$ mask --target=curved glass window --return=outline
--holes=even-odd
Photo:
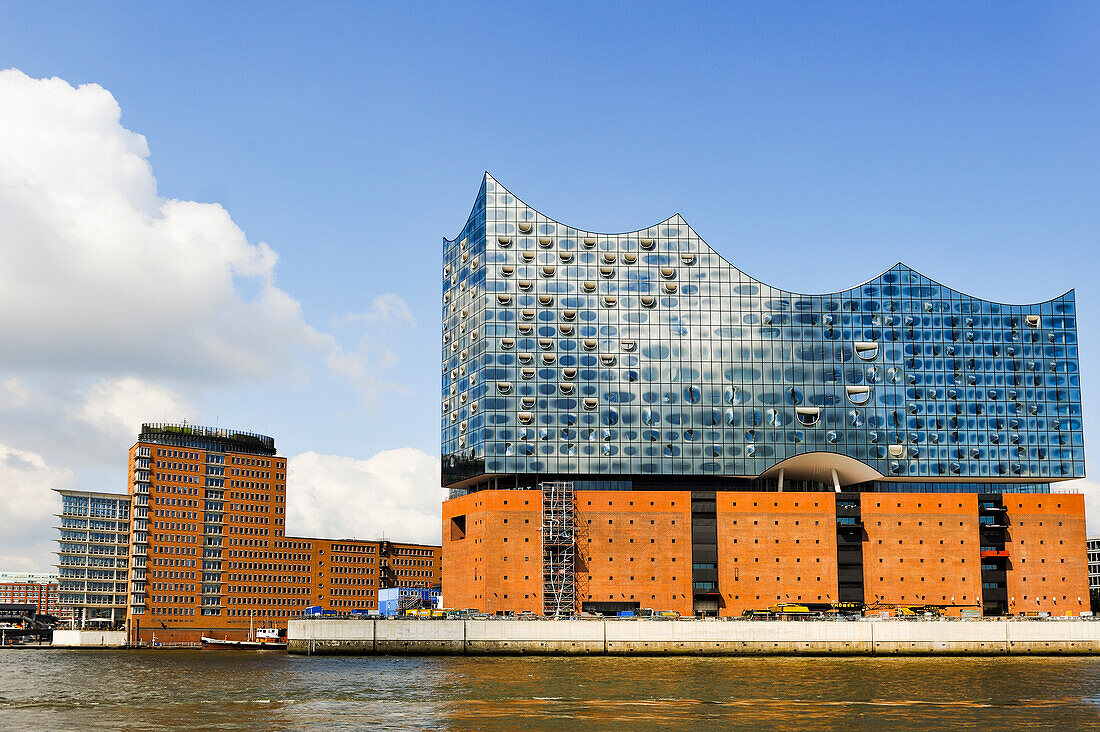
[[[846,386],[845,388],[848,399],[852,404],[861,405],[868,403],[871,396],[871,388],[866,386]]]
[[[854,346],[855,353],[857,357],[865,361],[871,361],[877,358],[879,351],[879,344],[876,342],[857,342]]]
[[[807,427],[815,426],[818,422],[820,418],[820,409],[816,407],[796,407],[795,412],[799,423]]]

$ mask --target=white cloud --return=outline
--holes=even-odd
[[[141,374],[218,381],[266,375],[288,365],[301,348],[325,349],[332,341],[304,323],[299,303],[275,285],[276,254],[265,244],[251,244],[221,205],[164,199],[158,195],[145,138],[122,126],[120,106],[108,91],[92,83],[74,88],[61,79],[33,79],[17,70],[0,71],[0,276],[0,368],[118,376]]]
[[[0,442],[0,538],[0,568],[19,571],[41,571],[50,565],[42,562],[56,550],[53,515],[59,511],[60,499],[52,489],[73,487],[74,477],[72,471],[51,465],[39,454],[17,449]]]
[[[143,423],[160,421],[177,422],[192,416],[194,409],[182,396],[165,387],[157,385],[132,377],[99,381],[89,389],[80,408],[79,417],[113,439],[127,445],[134,441]]]
[[[1085,478],[1076,480],[1052,484],[1051,490],[1056,491],[1062,490],[1081,491],[1084,495],[1087,529],[1089,536],[1100,535],[1100,483]]]
[[[401,326],[416,327],[416,321],[406,301],[398,295],[393,293],[385,293],[374,297],[370,305],[366,310],[356,313],[347,313],[340,321],[346,324],[362,322],[372,325],[387,326]]]
[[[380,452],[365,460],[307,452],[288,459],[288,510],[287,533],[296,536],[377,539],[383,536],[399,541],[437,544],[441,541],[440,505],[445,493],[439,486],[440,460],[412,447]]]
[[[326,364],[331,372],[355,388],[369,406],[373,405],[379,393],[383,391],[407,393],[407,387],[383,378],[379,375],[390,372],[398,365],[400,360],[396,354],[384,345],[379,333],[388,329],[415,328],[417,324],[406,301],[394,293],[384,293],[373,298],[369,307],[361,312],[347,313],[334,321],[341,326],[362,325],[367,332],[361,338],[357,348],[353,350],[337,346],[331,349],[326,356]]]
[[[135,441],[142,422],[175,421],[192,418],[195,409],[185,397],[167,387],[134,377],[96,380],[86,384],[72,378],[24,379],[14,378],[0,379],[0,442],[42,455],[51,463],[84,469],[98,467],[105,463],[125,469],[125,451]],[[91,485],[94,489],[117,490],[126,484],[120,480],[107,486]]]
[[[251,243],[221,205],[160,197],[146,138],[122,126],[120,106],[111,93],[94,83],[74,87],[61,79],[34,79],[14,69],[0,71],[0,511],[0,566],[43,569],[53,564],[55,495],[49,489],[60,485],[117,492],[125,488],[126,451],[143,421],[203,420],[194,407],[216,390],[263,384],[263,377],[281,376],[310,357],[312,366],[331,365],[327,370],[369,395],[389,386],[375,372],[395,363],[397,357],[375,338],[345,352],[333,337],[306,324],[298,301],[276,285],[277,254],[264,243]],[[395,295],[381,295],[355,320],[374,328],[415,325],[405,302]]]

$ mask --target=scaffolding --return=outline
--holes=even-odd
[[[398,605],[400,615],[405,615],[406,611],[427,608],[431,607],[430,601],[426,600],[421,594],[400,594]]]
[[[542,526],[541,530],[543,550],[543,613],[548,616],[559,617],[572,615],[576,610],[576,588],[575,567],[577,546],[576,537],[574,487],[572,482],[541,482],[542,500]]]

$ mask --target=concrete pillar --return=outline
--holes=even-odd
[[[778,476],[778,492],[783,492],[784,480],[784,468],[780,468]]]
[[[841,488],[837,472],[835,468],[831,468],[831,475],[834,488],[836,493],[841,493]]]

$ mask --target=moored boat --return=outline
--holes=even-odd
[[[242,650],[285,650],[288,645],[278,628],[261,628],[255,631],[254,638],[251,632],[248,640],[240,640],[220,639],[202,636],[201,641],[203,649]]]

